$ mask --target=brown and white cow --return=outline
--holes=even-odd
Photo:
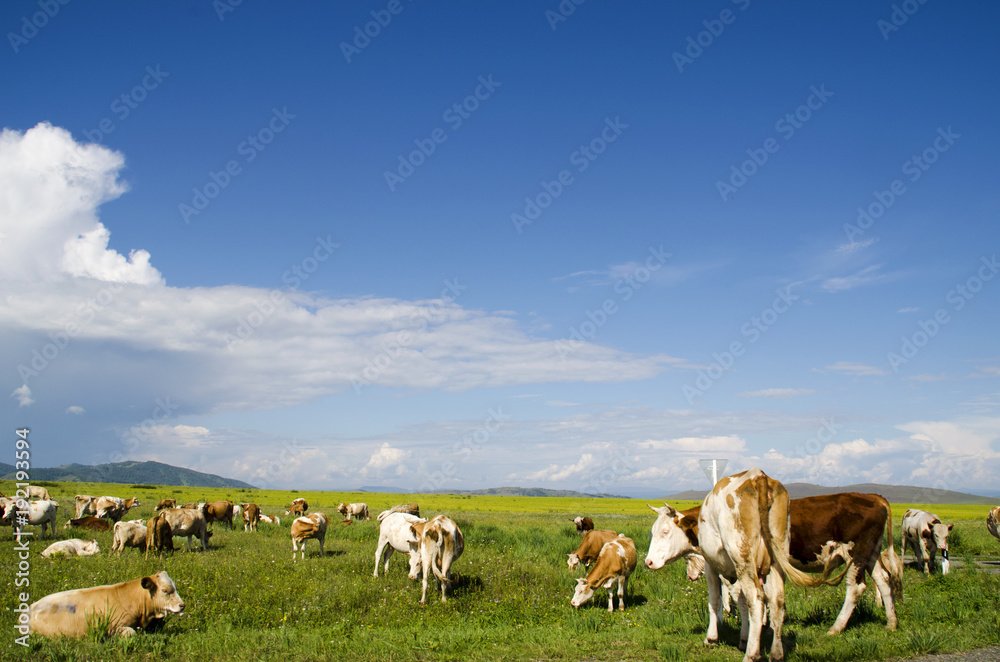
[[[284,514],[289,515],[304,516],[308,511],[308,504],[304,498],[296,498],[286,510]]]
[[[48,558],[59,555],[72,556],[85,556],[98,554],[100,551],[97,540],[68,539],[55,542],[48,546],[41,554],[42,557]]]
[[[160,500],[156,507],[155,506],[154,511],[158,511],[162,510],[166,508],[173,508],[177,507],[176,499],[170,498],[165,498]]]
[[[168,613],[181,613],[185,606],[168,574],[164,571],[157,574],[118,584],[64,591],[48,595],[30,606],[27,620],[31,633],[47,637],[67,636],[80,638],[86,636],[91,623],[107,619],[109,623],[108,634],[133,635],[137,629],[151,629],[165,618]]]
[[[389,560],[395,550],[409,555],[409,579],[418,579],[420,572],[420,565],[419,542],[410,526],[427,521],[407,513],[397,512],[388,514],[384,513],[380,514],[381,520],[379,524],[379,537],[375,553],[375,567],[373,576],[377,578],[379,565],[384,562],[384,572],[388,573]]]
[[[904,513],[902,523],[903,554],[909,546],[913,549],[918,566],[925,574],[929,574],[935,564],[935,556],[937,551],[941,552],[942,561],[941,566],[942,574],[948,574],[950,565],[949,557],[948,536],[954,525],[944,525],[937,516],[932,513],[917,509],[909,509]]]
[[[30,502],[9,500],[5,505],[3,516],[4,521],[12,518],[16,528],[21,528],[22,516],[24,525],[41,526],[42,530],[41,538],[46,538],[47,527],[51,527],[51,536],[54,537],[55,526],[57,515],[58,503],[52,500],[44,501],[34,501]],[[19,506],[28,506],[22,510]]]
[[[987,528],[990,533],[1000,541],[1000,506],[997,506],[990,511],[987,517]]]
[[[229,529],[233,529],[233,502],[226,500],[221,500],[204,504],[204,510],[207,523],[222,522],[227,525]]]
[[[27,486],[26,491],[27,499],[52,500],[46,488],[39,486]]]
[[[789,497],[783,485],[756,468],[720,479],[706,497],[696,520],[688,517],[677,518],[678,512],[668,505],[654,510],[659,514],[650,533],[652,537],[645,565],[655,570],[681,557],[700,552],[706,561],[706,576],[709,592],[709,625],[705,643],[709,645],[718,643],[718,628],[723,614],[720,576],[739,586],[740,593],[741,629],[740,646],[745,648],[744,662],[752,662],[760,658],[760,634],[763,623],[764,605],[768,603],[773,639],[770,654],[772,660],[784,659],[781,633],[784,617],[784,582],[786,577],[797,585],[809,587],[838,582],[843,577],[829,578],[829,568],[818,578],[802,572],[793,565],[789,554],[790,536]]]
[[[260,516],[260,521],[265,523],[272,524],[276,526],[280,526],[280,518],[277,516],[270,516],[262,514]]]
[[[578,578],[571,604],[574,608],[579,608],[593,597],[595,588],[604,587],[608,594],[608,612],[614,612],[614,588],[616,584],[619,601],[619,610],[623,611],[627,589],[628,579],[636,567],[637,555],[634,541],[622,534],[603,545],[594,564],[585,577]]]
[[[388,515],[394,513],[404,513],[420,517],[419,505],[416,503],[412,503],[408,504],[399,504],[387,510],[380,512],[376,519],[380,522]]]
[[[67,520],[64,529],[75,527],[97,531],[109,531],[111,528],[111,524],[105,520],[92,516],[87,516],[79,518]]]
[[[75,495],[75,518],[79,519],[85,516],[97,516],[96,503],[97,498],[89,495]]]
[[[119,522],[130,509],[141,505],[137,497],[133,497],[126,499],[110,496],[103,496],[96,499],[95,506],[97,518],[106,518],[114,522]]]
[[[191,540],[195,536],[199,541],[204,552],[208,547],[208,538],[211,534],[207,529],[207,521],[203,507],[196,509],[179,508],[162,510],[160,516],[165,518],[170,525],[173,536],[187,536],[187,550],[191,552]]]
[[[443,603],[447,601],[447,590],[451,583],[450,569],[453,562],[459,558],[464,550],[464,536],[456,523],[446,516],[440,515],[428,521],[413,523],[410,527],[418,547],[420,557],[422,576],[422,596],[419,604],[425,605],[429,578],[432,573],[440,583]]]
[[[865,577],[870,574],[876,587],[876,601],[886,609],[887,628],[896,629],[898,622],[894,604],[902,598],[902,563],[892,547],[892,518],[890,505],[882,496],[874,494],[841,493],[790,500],[790,554],[793,565],[801,571],[816,573],[847,563],[845,600],[837,619],[828,631],[830,635],[840,633],[846,626],[858,600],[865,590]],[[688,559],[688,579],[697,579],[697,573],[692,573],[692,563],[696,557],[691,555]],[[723,602],[728,612],[728,599],[723,581]],[[883,541],[888,541],[888,548],[882,552]],[[697,512],[700,506],[685,512]]]
[[[160,514],[150,519],[147,524],[146,552],[147,556],[154,552],[158,554],[168,551],[172,552],[174,550],[173,541],[173,531],[170,523],[164,515]]]
[[[119,556],[125,547],[133,547],[139,549],[140,553],[145,552],[147,540],[147,528],[143,522],[116,522],[114,526],[113,541],[111,552],[117,551]]]
[[[260,510],[258,505],[254,503],[249,503],[242,509],[242,513],[244,524],[244,528],[245,532],[248,531],[256,532],[258,524],[261,518]]]
[[[592,519],[588,517],[577,517],[572,520],[578,533],[584,533],[594,529],[594,524]]]
[[[315,512],[309,515],[296,518],[292,523],[290,530],[293,548],[293,562],[295,558],[295,554],[301,550],[301,559],[305,559],[305,541],[309,539],[316,539],[319,544],[321,558],[325,555],[324,547],[328,521],[327,517],[322,512]]]
[[[576,551],[569,553],[567,562],[569,570],[572,571],[582,562],[586,569],[598,556],[604,544],[614,539],[618,536],[617,532],[609,530],[598,530],[594,529],[586,532],[581,542]]]
[[[364,503],[352,503],[350,504],[340,503],[336,510],[348,520],[355,518],[359,519],[370,520],[368,505]]]

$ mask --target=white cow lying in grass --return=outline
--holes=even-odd
[[[98,542],[95,540],[68,539],[53,543],[46,548],[41,554],[42,557],[48,558],[61,555],[70,556],[83,556],[94,555],[100,553]]]

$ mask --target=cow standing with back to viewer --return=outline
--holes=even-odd
[[[447,602],[447,592],[452,582],[450,571],[452,563],[460,557],[464,550],[464,536],[456,523],[446,516],[440,515],[430,520],[411,524],[412,536],[417,542],[420,558],[422,577],[422,593],[420,604],[425,605],[429,578],[432,575],[437,578],[441,586],[442,602]]]

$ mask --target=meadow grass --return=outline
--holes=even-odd
[[[158,499],[252,501],[261,505],[264,513],[282,515],[281,527],[261,524],[256,535],[215,525],[209,553],[187,553],[185,539],[177,538],[181,550],[166,558],[144,557],[132,549],[110,557],[111,533],[90,534],[58,528],[56,538],[95,537],[101,545],[101,556],[45,560],[38,556],[48,541],[32,540],[30,601],[59,590],[121,582],[166,569],[187,605],[184,615],[168,617],[162,631],[125,639],[47,640],[33,636],[29,649],[14,644],[13,610],[18,604],[12,573],[0,586],[4,640],[0,640],[4,660],[293,660],[738,660],[739,622],[727,616],[719,645],[706,649],[702,644],[707,624],[707,592],[704,581],[687,583],[682,562],[652,573],[641,566],[654,516],[640,500],[276,491],[65,483],[48,489],[63,505],[60,522],[71,516],[73,494],[138,496],[142,505],[127,518],[149,518]],[[1000,577],[972,567],[954,568],[950,575],[927,577],[907,567],[898,632],[885,631],[884,613],[867,590],[846,631],[835,638],[824,635],[842,606],[843,587],[807,590],[791,587],[787,595],[786,646],[788,660],[865,660],[1000,645]],[[285,506],[299,495],[336,522],[338,502],[367,502],[373,515],[397,503],[418,501],[423,515],[446,514],[457,521],[466,538],[465,554],[453,565],[455,580],[451,599],[442,605],[436,583],[430,583],[427,607],[419,606],[420,583],[408,580],[406,558],[394,553],[388,573],[372,578],[378,530],[374,520],[346,526],[330,525],[323,558],[314,540],[308,544],[306,560],[293,562]],[[576,575],[567,571],[566,556],[581,540],[569,520],[575,515],[591,515],[597,527],[614,529],[635,539],[641,564],[630,580],[626,611],[607,614],[604,590],[578,611],[569,606]],[[931,507],[947,521],[956,521],[952,557],[972,555],[1000,560],[1000,544],[985,531],[986,506]],[[17,564],[11,529],[0,529],[0,562],[10,569]],[[897,531],[905,506],[893,506]]]

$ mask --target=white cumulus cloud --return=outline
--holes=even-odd
[[[25,407],[34,403],[31,390],[27,384],[20,386],[12,392],[10,395],[18,400],[19,407]]]

